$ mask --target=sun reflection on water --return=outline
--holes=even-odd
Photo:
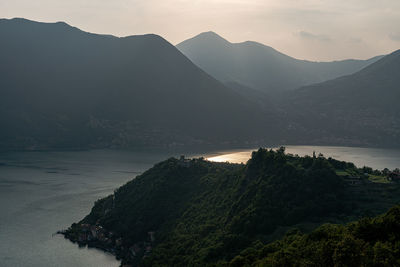
[[[244,151],[238,152],[225,154],[211,157],[208,157],[207,160],[217,162],[222,162],[241,163],[246,163],[250,158],[253,150],[246,150],[248,151]]]

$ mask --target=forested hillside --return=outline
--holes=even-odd
[[[358,221],[345,225],[325,224],[307,235],[297,231],[288,232],[283,239],[264,246],[260,245],[247,249],[237,256],[230,262],[229,266],[323,266],[347,266],[351,267],[366,266],[400,266],[400,206],[395,206],[386,213],[380,216],[373,218],[364,218]]]
[[[153,34],[120,38],[113,36],[87,33],[63,23],[42,23],[20,19],[0,19],[0,129],[0,150],[29,150],[107,148],[158,147],[204,146],[210,144],[217,146],[222,144],[231,145],[255,142],[262,139],[274,139],[274,129],[269,125],[279,125],[280,121],[271,110],[261,109],[258,105],[225,86],[197,67],[173,46],[161,37]]]
[[[400,98],[400,50],[398,50],[354,74],[325,82],[301,88],[285,95],[281,100],[283,111],[288,113],[291,121],[291,131],[298,133],[293,139],[300,143],[308,143],[323,144],[329,143],[338,145],[396,147],[400,147],[400,106],[398,102]]]
[[[325,222],[344,222],[369,214],[377,214],[392,206],[398,199],[392,195],[400,190],[398,184],[374,184],[365,177],[365,171],[384,178],[382,172],[356,168],[353,164],[324,158],[323,156],[303,157],[285,154],[283,148],[277,151],[261,149],[253,153],[252,157],[246,164],[215,163],[199,159],[176,159],[172,158],[160,163],[117,190],[114,194],[96,202],[90,214],[80,222],[73,225],[64,235],[79,244],[98,247],[116,254],[125,263],[153,266],[157,265],[180,266],[197,265],[197,266],[226,264],[231,261],[245,249],[252,246],[256,243],[265,244],[282,235],[284,231],[295,225],[310,229]],[[358,185],[352,184],[355,178]]]

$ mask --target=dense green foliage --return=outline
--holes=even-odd
[[[295,231],[288,233],[283,239],[264,246],[256,246],[247,249],[237,256],[230,262],[230,266],[324,266],[400,266],[400,206],[396,206],[383,215],[373,218],[364,218],[356,222],[345,225],[339,225],[327,224],[322,226],[308,234],[303,234]]]
[[[252,242],[269,234],[279,225],[291,225],[305,219],[338,211],[341,207],[337,205],[337,200],[342,184],[331,169],[324,167],[324,159],[315,159],[314,163],[287,157],[280,151],[276,152],[261,150],[255,152],[248,164],[238,171],[231,173],[209,175],[205,185],[205,190],[191,201],[189,208],[182,214],[174,228],[166,237],[154,252],[154,258],[149,261],[153,264],[160,263],[171,265],[204,264],[212,264],[224,259],[230,259],[235,252],[247,246]],[[316,210],[317,205],[322,208]]]
[[[158,164],[151,169],[115,191],[114,195],[97,201],[91,212],[81,223],[98,224],[122,237],[125,248],[146,239],[148,232],[152,231],[156,233],[156,243],[150,256],[143,261],[136,259],[144,265],[165,265],[176,266],[221,264],[230,261],[244,249],[257,242],[265,243],[278,227],[290,226],[305,222],[314,222],[318,224],[329,218],[352,212],[352,206],[345,205],[347,191],[345,183],[336,173],[333,165],[355,169],[354,165],[320,157],[301,157],[285,154],[283,149],[276,151],[261,149],[253,153],[252,157],[247,164],[212,163],[201,159],[181,160],[172,158]],[[133,261],[123,253],[130,253],[121,251],[117,254],[127,262]]]
[[[284,266],[289,263],[295,266],[317,265],[322,262],[329,264],[346,255],[345,247],[340,257],[336,249],[339,242],[360,244],[357,238],[351,237],[354,227],[327,225],[308,236],[293,231],[294,227],[308,232],[325,223],[345,223],[369,215],[379,214],[400,201],[398,183],[373,183],[366,178],[365,171],[383,179],[382,172],[365,167],[358,169],[353,164],[319,156],[303,157],[286,154],[282,148],[276,151],[263,149],[253,152],[250,160],[245,164],[216,163],[200,159],[171,158],[155,166],[118,189],[111,195],[96,202],[90,214],[78,224],[73,224],[65,236],[83,245],[95,246],[112,252],[125,263],[144,266],[201,266],[259,264]],[[78,241],[87,228],[94,226],[104,234],[103,241]],[[378,234],[366,226],[361,235],[365,242],[370,242],[365,238],[374,238],[381,243],[371,245],[374,250],[376,246],[383,246],[387,236]],[[365,219],[358,224],[375,225],[379,219]],[[290,231],[282,241],[270,242],[282,237],[286,230]],[[309,258],[313,250],[318,250],[318,258]],[[148,237],[151,232],[155,233],[155,241]],[[310,238],[317,241],[307,248]],[[357,179],[361,182],[355,185],[348,182]],[[300,246],[305,249],[296,252]],[[360,251],[366,247],[359,245]]]

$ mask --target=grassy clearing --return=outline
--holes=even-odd
[[[369,175],[368,180],[375,183],[390,183],[392,182],[388,180],[386,176],[378,175]]]

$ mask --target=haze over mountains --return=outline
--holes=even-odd
[[[274,106],[281,119],[285,121],[286,129],[280,129],[282,139],[289,143],[306,144],[325,144],[367,146],[400,146],[400,109],[398,103],[400,96],[400,63],[399,50],[385,57],[379,56],[366,60],[349,60],[330,62],[314,62],[298,60],[285,55],[267,46],[253,42],[248,42],[233,44],[212,32],[206,32],[176,45],[180,50],[199,66],[234,90],[251,99],[262,101],[268,106]],[[266,96],[257,92],[270,93]],[[314,83],[303,88],[299,87]]]
[[[20,19],[1,19],[0,24],[0,126],[2,130],[0,134],[0,147],[14,149],[74,148],[143,145],[176,145],[189,143],[232,142],[237,139],[248,140],[251,134],[253,140],[260,136],[268,122],[275,119],[266,115],[252,102],[243,99],[240,95],[229,89],[197,67],[172,45],[159,36],[154,35],[132,36],[124,38],[87,33],[63,23],[41,23]]]
[[[329,142],[338,144],[372,146],[400,146],[400,140],[400,49],[354,74],[302,88],[286,95],[282,100],[282,107],[287,110],[295,124],[307,132],[300,136],[304,137],[304,141],[309,140],[318,140],[322,143]],[[292,125],[297,130],[302,131]]]
[[[321,82],[341,76],[351,74],[358,71],[381,58],[381,55],[367,60],[348,60],[329,62],[314,62],[296,59],[281,53],[273,48],[256,42],[231,43],[220,36],[213,32],[204,32],[190,39],[184,41],[177,45],[178,49],[197,65],[210,74],[222,82],[235,83],[239,84],[266,92],[272,92],[293,89],[306,85]]]
[[[87,33],[63,23],[42,23],[21,19],[1,19],[0,25],[0,150],[8,149],[15,150],[149,147],[216,146],[234,147],[285,144],[305,144],[383,146],[400,146],[399,96],[400,74],[400,59],[398,50],[354,74],[299,89],[289,90],[310,82],[353,72],[378,59],[374,58],[368,61],[347,61],[327,63],[319,63],[296,60],[257,43],[231,44],[212,33],[203,34],[178,46],[178,48],[200,39],[209,44],[210,37],[225,48],[220,50],[209,47],[210,53],[206,55],[203,47],[198,45],[199,55],[206,60],[213,58],[221,70],[242,75],[237,77],[232,74],[232,79],[218,81],[194,64],[175,47],[159,36],[150,34],[120,38],[112,36]],[[224,61],[223,58],[231,60],[245,60],[235,67],[234,61]],[[254,82],[253,86],[246,86],[243,77]],[[284,94],[264,94],[278,90]]]

